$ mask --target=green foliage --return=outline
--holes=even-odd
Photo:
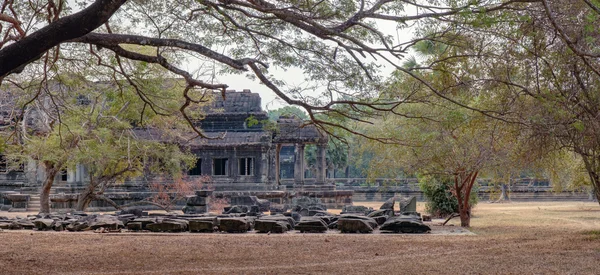
[[[294,116],[302,120],[308,120],[309,118],[307,114],[301,109],[295,106],[286,106],[281,108],[273,110],[268,111],[268,115],[270,120],[276,122],[279,117],[282,116]]]
[[[453,180],[447,177],[423,176],[419,176],[419,186],[423,192],[424,196],[427,198],[426,211],[435,217],[445,217],[454,213],[459,213],[457,198],[451,194],[451,185],[453,185]],[[471,192],[469,201],[472,208],[474,207],[478,201],[476,188],[474,186],[474,190]]]

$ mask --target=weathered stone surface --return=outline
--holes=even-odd
[[[224,209],[223,214],[235,214],[244,213],[248,213],[249,209],[248,206],[242,205],[232,205],[234,206],[226,207]]]
[[[395,199],[397,198],[393,197],[384,202],[380,208],[380,210],[394,210]]]
[[[316,210],[308,210],[308,216],[333,216],[333,214],[328,212],[324,210],[318,210],[314,209]]]
[[[23,229],[25,229],[29,230],[35,228],[35,224],[31,221],[26,219],[18,219],[13,222],[17,224],[17,225]]]
[[[222,231],[230,233],[243,233],[248,231],[252,229],[252,225],[248,220],[244,218],[239,218],[232,217],[228,218],[220,218],[218,219],[219,223],[219,230]]]
[[[133,231],[141,231],[143,228],[142,222],[137,222],[133,221],[128,223],[127,224],[126,226],[128,230]]]
[[[127,223],[137,218],[135,215],[131,214],[127,214],[123,215],[120,215],[116,217],[125,225],[127,225]]]
[[[283,213],[287,211],[288,210],[288,206],[284,204],[271,204],[269,210],[271,214]]]
[[[366,220],[353,218],[343,217],[342,217],[337,221],[338,225],[338,229],[339,229],[341,233],[371,233],[373,232],[373,228]]]
[[[411,197],[401,198],[399,201],[399,203],[400,213],[409,212],[416,212],[416,203],[417,201],[415,196],[409,196]]]
[[[55,222],[52,229],[56,231],[64,231],[66,228],[70,223],[71,222],[63,221],[55,221]]]
[[[189,231],[192,232],[213,232],[215,227],[219,224],[218,223],[217,217],[207,217],[203,218],[198,218],[190,219],[189,222]]]
[[[5,221],[0,221],[0,229],[5,230],[11,229],[12,223],[13,222]]]
[[[186,201],[186,205],[191,206],[204,206],[208,205],[210,199],[209,197],[193,196],[188,196]]]
[[[102,227],[103,228],[111,230],[116,230],[120,228],[124,228],[124,225],[122,221],[118,219],[119,218],[114,216],[108,215],[99,215],[92,218],[88,220],[88,221],[90,228],[90,229],[94,230]]]
[[[328,210],[325,204],[323,204],[319,198],[313,198],[305,196],[300,196],[302,197],[297,197],[292,199],[292,205],[293,205],[292,209],[296,209],[297,206],[300,206],[301,208],[309,210],[312,206],[312,209],[324,210]],[[296,211],[299,212],[301,211]]]
[[[285,233],[291,227],[288,222],[284,221],[270,220],[265,220],[259,219],[255,221],[255,230],[260,233]]]
[[[325,224],[329,224],[335,220],[337,220],[337,216],[331,215],[314,215],[316,216],[312,216],[312,217],[321,219]]]
[[[263,199],[259,199],[258,197],[254,196],[232,196],[230,199],[232,205],[240,205],[251,206],[255,205],[259,207],[259,211],[262,212],[269,211],[271,202],[269,200]]]
[[[184,220],[174,219],[162,219],[164,220],[160,220],[155,223],[147,224],[146,227],[149,230],[155,232],[179,232],[186,231],[188,226],[188,221]]]
[[[405,233],[426,233],[431,231],[431,228],[420,221],[420,217],[418,220],[413,216],[399,216],[390,219],[383,224],[380,228],[381,231],[386,231],[398,233],[400,232]]]
[[[279,215],[273,215],[269,216],[263,216],[259,219],[262,220],[268,220],[281,221],[286,222],[289,226],[288,230],[289,230],[293,229],[296,223],[296,222],[293,218],[289,216]]]
[[[331,229],[338,229],[338,220],[336,220],[328,224],[328,228]]]
[[[389,216],[379,216],[375,217],[371,217],[378,223],[376,224],[381,225],[387,221],[388,217]]]
[[[375,228],[379,225],[378,224],[373,218],[365,216],[359,215],[358,215],[345,214],[340,216],[338,222],[342,219],[357,219],[365,221],[371,228]]]
[[[155,218],[136,218],[136,219],[128,223],[128,224],[133,222],[137,222],[141,223],[142,227],[141,229],[144,230],[148,230],[147,225],[152,224],[157,222],[157,219]]]
[[[3,220],[5,221],[0,221],[0,229],[17,230],[24,229],[22,225],[18,222],[15,220]]]
[[[310,232],[316,232],[320,233],[324,232],[328,230],[328,226],[322,219],[318,218],[312,218],[304,217],[296,224],[295,229],[301,232],[301,233]]]
[[[381,210],[376,210],[368,214],[367,216],[373,218],[381,216],[390,217],[394,216],[394,214],[393,210],[389,209],[379,209]]]
[[[302,216],[300,213],[294,212],[286,212],[281,214],[285,215],[283,216],[288,216],[293,218],[295,222],[296,221],[297,222],[301,220]]]
[[[369,213],[373,212],[373,208],[372,207],[360,206],[349,205],[345,205],[342,210],[341,213],[342,214],[359,214],[368,215]]]
[[[148,213],[142,210],[143,209],[135,208],[128,208],[130,209],[125,209],[119,212],[119,216],[124,215],[132,215],[136,217],[140,217],[145,216],[144,214],[148,215],[146,214]]]
[[[208,208],[206,205],[202,206],[195,206],[187,205],[182,208],[183,213],[188,214],[201,214],[206,213],[208,212]]]
[[[89,224],[87,221],[77,220],[79,221],[75,221],[69,224],[66,228],[69,231],[78,231],[89,230]]]
[[[35,226],[38,230],[51,230],[53,225],[54,221],[53,219],[45,219],[41,218],[43,219],[37,219],[33,222]]]
[[[6,199],[10,201],[14,204],[16,202],[25,202],[29,201],[30,197],[31,196],[27,194],[13,193],[6,193],[2,196]]]

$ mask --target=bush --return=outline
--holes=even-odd
[[[426,211],[434,217],[445,217],[453,213],[458,213],[458,202],[455,196],[452,195],[450,189],[453,184],[453,180],[449,177],[431,176],[419,176],[419,186],[427,200],[426,207]],[[477,195],[478,187],[476,183],[470,195],[470,202],[471,208],[477,204],[478,200]]]

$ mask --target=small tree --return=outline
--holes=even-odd
[[[453,182],[451,178],[428,175],[429,176],[419,176],[419,186],[424,195],[427,199],[426,207],[426,211],[435,217],[445,217],[459,212],[458,201],[451,191]],[[478,201],[477,192],[471,192],[469,202],[472,208],[476,205]]]
[[[147,200],[156,206],[158,206],[162,209],[168,212],[179,202],[184,201],[187,196],[194,195],[195,191],[201,190],[205,187],[206,177],[183,178],[181,177],[167,180],[160,178],[149,183],[149,190],[155,194]]]

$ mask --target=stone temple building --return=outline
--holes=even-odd
[[[263,127],[268,121],[267,113],[261,108],[261,99],[258,93],[252,93],[249,89],[240,92],[232,91],[227,91],[224,97],[219,94],[214,96],[205,118],[196,124],[210,139],[197,138],[190,141],[187,145],[198,158],[195,166],[189,172],[189,176],[208,176],[215,187],[223,189],[241,189],[257,185],[264,186],[279,186],[284,185],[290,187],[308,185],[325,185],[326,166],[325,161],[325,156],[328,137],[320,131],[313,125],[307,125],[302,121],[294,117],[280,117],[276,123],[277,130],[268,130]],[[304,150],[307,144],[315,144],[317,149],[316,178],[305,179],[306,162],[304,158]],[[282,179],[280,165],[282,157],[287,160],[293,159],[293,167],[285,167],[286,177]],[[153,138],[151,133],[146,130],[137,130],[137,135],[146,138]],[[284,166],[290,162],[283,161]],[[292,172],[294,177],[288,177]]]
[[[215,95],[204,119],[196,125],[208,136],[215,139],[196,138],[189,143],[191,150],[198,158],[195,166],[188,173],[190,177],[206,177],[214,190],[226,196],[251,195],[271,200],[277,203],[285,203],[287,199],[296,195],[306,195],[340,200],[340,204],[351,202],[351,191],[335,191],[334,184],[326,181],[326,148],[329,137],[313,125],[309,125],[294,117],[280,117],[276,123],[276,131],[268,130],[263,127],[268,120],[267,114],[261,107],[261,99],[258,93],[254,93],[249,90],[241,91],[226,91],[225,96]],[[15,201],[21,200],[20,208],[34,211],[37,206],[35,201],[43,180],[35,163],[30,163],[20,171],[8,171],[0,158],[0,169],[5,167],[4,172],[0,170],[0,198],[0,203],[6,208],[12,203],[14,209]],[[71,208],[76,200],[78,192],[86,185],[86,167],[79,165],[57,176],[51,198],[52,206],[56,208]],[[108,189],[105,195],[118,203],[123,204],[149,197],[147,188],[141,180],[131,180]],[[305,178],[306,163],[304,150],[309,143],[315,145],[317,149],[314,177]],[[102,201],[95,201],[90,206],[90,210],[107,210],[111,208]],[[147,130],[139,129],[136,134],[143,138],[152,138],[153,134]]]

